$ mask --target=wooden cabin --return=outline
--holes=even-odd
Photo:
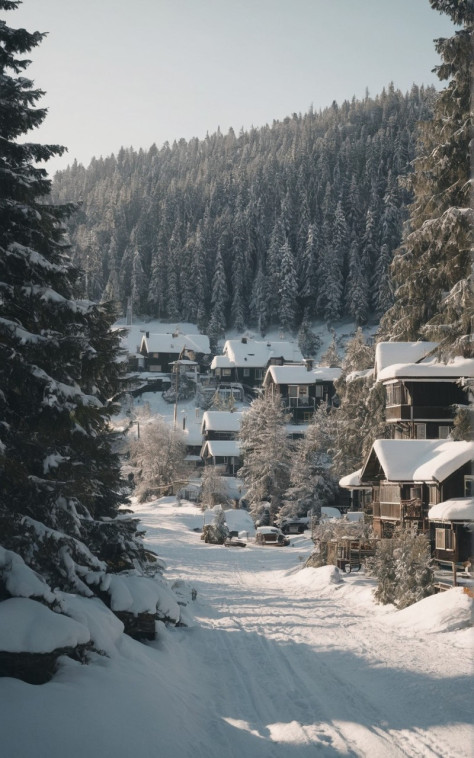
[[[430,507],[448,499],[464,496],[467,483],[472,483],[474,448],[474,442],[442,440],[377,440],[360,472],[352,475],[352,483],[348,482],[346,477],[340,480],[340,485],[344,487],[370,488],[372,492],[372,501],[369,508],[372,512],[374,533],[379,537],[391,537],[396,526],[411,524],[423,532],[429,532],[428,512]]]
[[[202,437],[204,441],[211,440],[237,440],[239,433],[243,412],[217,411],[206,411],[202,416],[201,431]]]
[[[451,586],[455,586],[459,584],[468,584],[474,586],[473,576],[474,568],[474,496],[452,498],[437,504],[430,508],[428,515],[430,526],[430,538],[433,549],[433,556],[438,566],[436,574],[437,582],[442,589],[444,584]]]
[[[242,460],[240,450],[240,443],[235,440],[206,440],[202,446],[201,455],[205,465],[215,465],[223,476],[235,476],[237,472],[242,465]]]
[[[266,369],[271,364],[283,364],[303,361],[303,357],[296,343],[283,341],[256,341],[246,337],[236,340],[227,340],[224,345],[223,355],[215,356],[211,364],[211,373],[218,382],[235,382],[240,383],[245,387],[258,387],[262,385]]]
[[[331,405],[336,402],[336,393],[334,383],[340,376],[342,372],[342,368],[332,368],[319,366],[313,367],[312,361],[307,361],[303,364],[297,365],[272,365],[267,369],[263,383],[266,392],[279,396],[283,405],[292,415],[292,423],[304,423],[310,421],[317,407],[322,403]]]
[[[376,351],[376,380],[384,385],[386,396],[385,414],[393,439],[447,439],[451,431],[457,406],[467,404],[469,399],[465,389],[468,380],[474,378],[474,360],[458,357],[446,364],[431,355],[437,343],[419,342],[417,343],[378,343]]]
[[[187,359],[198,364],[199,370],[203,370],[210,357],[210,346],[208,336],[199,334],[185,335],[179,332],[167,333],[154,333],[146,332],[142,337],[139,351],[142,358],[143,370],[150,372],[171,373],[173,364],[180,359]]]

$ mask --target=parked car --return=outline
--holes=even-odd
[[[285,521],[281,523],[281,531],[285,534],[302,534],[307,528],[307,523],[299,521]]]
[[[290,540],[279,528],[271,526],[263,526],[256,529],[256,543],[260,545],[287,546],[290,544]]]

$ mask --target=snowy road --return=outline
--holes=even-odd
[[[361,575],[339,576],[336,568],[304,569],[301,565],[311,550],[311,542],[303,536],[292,537],[291,548],[258,547],[232,548],[206,545],[192,529],[202,524],[202,514],[191,503],[180,506],[165,499],[135,508],[147,530],[146,539],[166,561],[168,581],[185,580],[179,591],[190,597],[191,588],[197,589],[197,599],[189,602],[196,622],[187,628],[160,628],[158,640],[144,645],[124,635],[116,618],[98,600],[82,605],[97,644],[107,655],[94,655],[87,666],[65,657],[53,680],[39,687],[14,679],[0,678],[0,754],[1,758],[272,758],[472,758],[474,752],[472,727],[472,627],[453,629],[469,622],[473,602],[460,590],[449,591],[400,612],[373,604],[371,580]]]
[[[472,755],[472,697],[466,631],[440,635],[403,634],[386,623],[393,610],[373,605],[370,598],[370,580],[354,574],[335,584],[332,569],[297,571],[312,546],[306,538],[294,537],[290,548],[248,546],[243,549],[204,545],[190,529],[191,520],[187,507],[163,513],[156,547],[169,564],[169,573],[187,579],[199,590],[193,609],[199,626],[185,633],[189,674],[197,676],[206,702],[208,736],[194,745],[194,755],[204,758],[238,757],[273,758],[329,756],[434,756],[453,758]],[[149,540],[153,544],[153,515],[145,512],[140,515],[149,528]]]

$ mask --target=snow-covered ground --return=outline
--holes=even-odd
[[[203,514],[193,505],[164,498],[157,502],[134,506],[147,531],[146,541],[168,564],[166,576],[188,602],[195,621],[188,628],[161,628],[157,642],[142,644],[123,636],[109,612],[89,610],[80,621],[94,629],[108,655],[96,656],[88,666],[66,659],[50,683],[36,687],[13,679],[0,679],[0,755],[6,758],[206,758],[287,758],[353,756],[376,758],[420,757],[467,758],[473,754],[472,703],[473,600],[457,588],[401,611],[373,604],[372,581],[362,574],[342,575],[334,567],[302,568],[312,546],[306,535],[291,536],[291,547],[261,547],[249,542],[245,548],[206,545],[194,529],[203,525]],[[192,588],[198,591],[195,601],[190,599]]]

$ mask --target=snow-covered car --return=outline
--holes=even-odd
[[[290,544],[290,540],[279,528],[271,526],[263,526],[256,529],[256,543],[260,545],[287,546]]]

